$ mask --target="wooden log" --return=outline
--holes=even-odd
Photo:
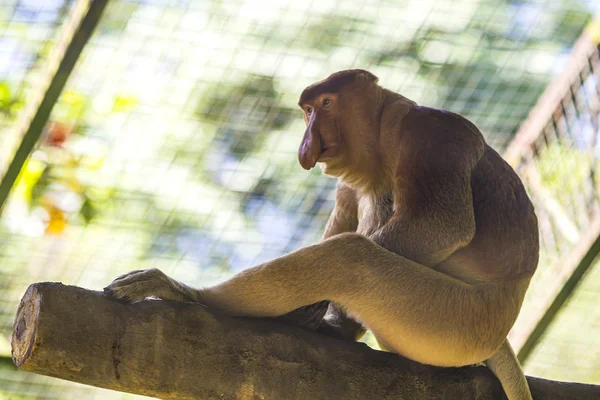
[[[199,304],[151,300],[128,304],[108,298],[102,293],[71,286],[47,282],[30,285],[18,309],[12,336],[12,354],[14,363],[24,370],[99,387],[167,399],[342,399],[498,399],[505,398],[499,383],[486,367],[440,368],[421,365],[394,354],[372,350],[363,344],[338,340],[274,320],[232,318],[210,310]],[[534,378],[528,378],[535,399],[583,399],[600,398],[600,386],[557,382]]]

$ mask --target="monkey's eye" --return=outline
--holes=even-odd
[[[308,115],[310,115],[312,112],[312,107],[306,107],[306,108],[305,110]]]
[[[329,98],[325,98],[323,101],[323,106],[327,106],[331,104],[331,100]]]

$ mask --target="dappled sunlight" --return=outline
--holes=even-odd
[[[99,290],[117,276],[132,270],[155,267],[195,287],[221,282],[234,273],[319,240],[332,207],[335,181],[315,169],[307,173],[298,164],[297,151],[305,126],[296,103],[304,87],[342,68],[367,68],[378,76],[382,85],[425,105],[452,110],[472,120],[500,153],[504,150],[545,88],[563,68],[574,43],[594,13],[600,12],[598,1],[509,1],[481,0],[464,2],[424,0],[352,2],[327,0],[307,2],[243,0],[149,1],[111,0],[50,115],[49,121],[15,183],[0,219],[0,356],[9,357],[5,338],[9,336],[17,303],[30,282],[49,280]],[[561,268],[556,263],[577,244],[586,228],[597,183],[598,129],[598,70],[583,81],[574,97],[578,107],[566,106],[538,150],[526,184],[538,209],[543,248],[538,278],[525,302],[523,319],[537,296]],[[75,0],[7,0],[0,4],[0,177],[9,164],[22,138],[14,132],[16,121],[38,91],[37,81]],[[36,376],[24,376],[0,365],[0,398],[135,398]],[[556,342],[577,333],[578,354],[569,358],[567,345],[556,357],[538,353],[527,367],[543,375],[560,375],[585,354],[584,338],[585,332],[560,334]],[[598,285],[586,287],[576,306],[587,310],[593,294],[600,293]],[[580,368],[573,379],[598,382],[600,378]],[[596,350],[581,364],[590,365],[599,358]],[[376,346],[371,336],[365,337],[370,346]]]

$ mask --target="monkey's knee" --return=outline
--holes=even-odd
[[[369,243],[374,243],[364,235],[354,232],[345,232],[333,236],[327,239],[323,243],[328,243],[337,245],[341,246],[350,245],[355,245],[362,246]]]
[[[356,262],[362,264],[371,259],[372,256],[379,253],[387,253],[387,250],[385,250],[369,238],[361,234],[353,232],[346,232],[334,236],[321,243],[322,246],[325,245],[327,249],[333,253],[337,253],[349,257]]]

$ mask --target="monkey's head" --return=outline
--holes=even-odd
[[[309,170],[319,162],[325,173],[337,176],[345,175],[349,169],[374,148],[377,140],[379,107],[382,89],[377,83],[378,78],[368,71],[356,69],[337,72],[325,79],[307,87],[301,94],[298,104],[303,110],[305,123],[307,127],[298,152],[299,162],[304,169]]]

